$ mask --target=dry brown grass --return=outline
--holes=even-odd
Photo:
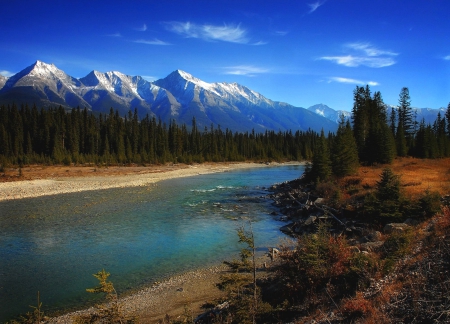
[[[390,165],[364,166],[359,168],[358,175],[362,180],[362,184],[373,188],[379,180],[382,170],[387,167],[391,168],[395,174],[399,175],[404,192],[408,197],[415,198],[427,190],[433,191],[437,191],[442,195],[450,193],[450,158],[442,159],[427,159],[405,158],[398,158]]]

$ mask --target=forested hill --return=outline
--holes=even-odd
[[[175,162],[186,163],[210,161],[237,161],[248,160],[259,161],[282,160],[312,160],[314,180],[325,179],[333,173],[338,176],[349,174],[360,164],[390,164],[395,157],[412,156],[422,158],[438,158],[450,156],[450,103],[445,114],[438,114],[433,124],[426,124],[424,120],[417,121],[411,108],[408,88],[403,88],[399,97],[399,109],[388,111],[379,92],[371,93],[370,87],[356,87],[354,93],[354,104],[350,120],[342,120],[336,133],[331,132],[319,134],[314,131],[256,131],[236,132],[213,125],[200,127],[194,116],[189,123],[177,124],[174,119],[168,123],[148,115],[140,120],[137,110],[122,115],[111,108],[108,114],[95,114],[87,109],[74,109],[67,111],[62,107],[49,109],[17,105],[0,106],[0,164],[54,163],[58,164],[83,163],[156,163]]]
[[[317,134],[312,131],[281,132],[267,131],[263,133],[250,132],[240,133],[211,126],[200,129],[193,117],[191,125],[177,125],[174,121],[168,124],[149,116],[139,121],[136,111],[121,117],[118,112],[111,109],[109,114],[96,115],[86,109],[73,109],[68,113],[63,107],[38,110],[35,106],[30,109],[27,105],[20,108],[13,106],[0,106],[0,164],[54,163],[58,164],[83,163],[158,163],[175,162],[186,163],[210,161],[227,161],[258,160],[262,161],[277,160],[297,160],[310,159]]]

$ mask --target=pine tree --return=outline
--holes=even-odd
[[[332,146],[331,154],[332,168],[333,174],[339,177],[350,175],[356,172],[359,165],[358,157],[358,153],[354,136],[349,121],[345,122],[345,120],[342,115],[334,142]]]
[[[309,175],[310,179],[316,182],[324,181],[328,180],[332,173],[330,154],[328,147],[326,138],[322,129],[319,140],[316,147],[315,146],[312,162],[311,170]]]
[[[407,150],[412,147],[413,143],[412,143],[415,135],[414,130],[415,128],[413,118],[413,112],[411,106],[411,102],[409,93],[409,89],[407,87],[403,87],[399,95],[399,104],[398,119],[403,129],[404,134],[406,141]]]
[[[407,154],[408,150],[406,140],[405,131],[404,133],[403,123],[399,121],[397,129],[397,132],[395,140],[396,141],[397,155],[401,157],[405,157]]]
[[[450,102],[447,107],[447,109],[445,115],[445,116],[447,120],[447,133],[450,139]]]

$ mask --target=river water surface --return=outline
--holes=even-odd
[[[36,295],[39,290],[44,312],[48,313],[58,310],[83,307],[92,303],[93,296],[84,289],[96,286],[98,281],[91,275],[104,268],[111,273],[110,278],[120,295],[129,291],[176,274],[218,263],[237,256],[240,247],[235,229],[251,219],[257,247],[261,251],[267,251],[267,247],[277,245],[283,235],[278,229],[284,224],[269,214],[275,210],[270,201],[263,198],[267,193],[266,188],[275,183],[298,178],[305,168],[299,164],[273,167],[244,169],[199,176],[166,180],[144,187],[101,190],[0,202],[0,323],[17,314],[31,310],[28,305],[36,305]]]

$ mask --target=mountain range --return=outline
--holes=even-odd
[[[349,119],[350,113],[346,111],[337,111],[323,104],[311,106],[307,109],[293,106],[287,103],[273,101],[246,87],[236,83],[207,83],[184,71],[178,70],[171,73],[165,78],[150,82],[139,76],[129,76],[117,71],[105,72],[93,71],[83,78],[74,78],[52,64],[36,61],[35,63],[9,78],[0,75],[0,104],[26,104],[30,106],[45,107],[63,106],[68,109],[76,107],[86,108],[94,112],[109,113],[110,109],[118,110],[121,116],[136,109],[140,118],[147,116],[159,118],[167,123],[173,120],[178,124],[191,125],[194,117],[200,130],[212,124],[216,127],[227,128],[233,131],[250,131],[263,132],[267,130],[282,131],[295,130],[336,131],[340,114]],[[437,110],[431,114],[436,116]]]

